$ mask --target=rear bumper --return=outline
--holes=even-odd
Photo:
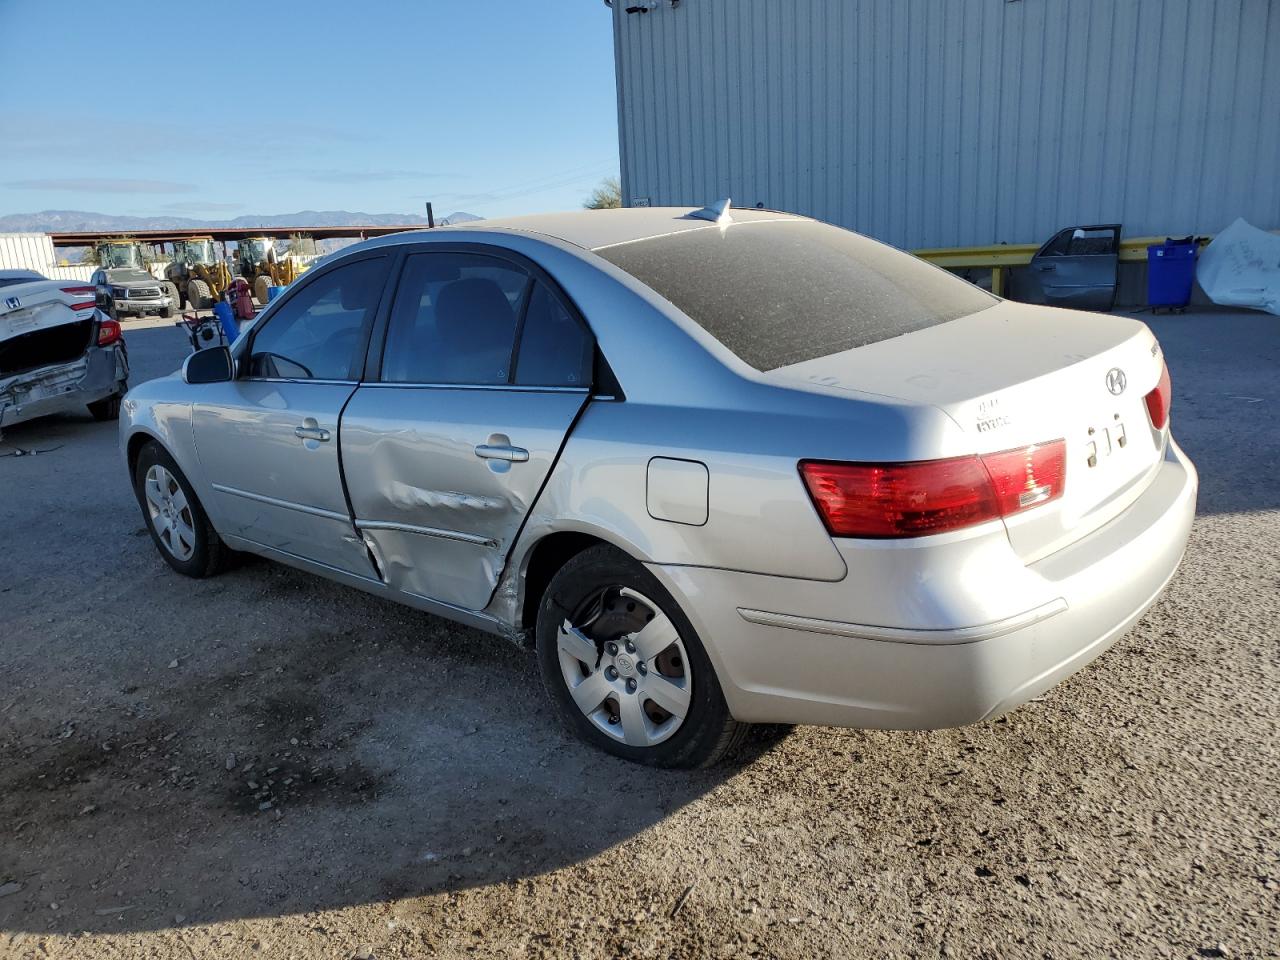
[[[92,347],[80,358],[70,363],[43,368],[0,380],[0,428],[52,414],[83,411],[86,405],[119,392],[128,377],[127,354],[117,345],[104,348]]]
[[[1075,544],[1025,568],[1036,589],[1020,582],[1018,594],[1036,600],[1013,614],[977,623],[931,624],[928,629],[863,625],[852,609],[846,618],[831,615],[838,603],[827,591],[851,593],[849,583],[823,585],[702,568],[651,566],[684,607],[708,647],[733,715],[741,720],[898,729],[926,729],[958,726],[998,716],[1053,686],[1104,652],[1142,616],[1175,573],[1187,544],[1199,482],[1193,466],[1172,441],[1148,489],[1123,513]],[[1010,589],[1000,570],[965,569],[961,580],[970,589],[985,582],[993,593]],[[925,589],[906,579],[901,590]]]

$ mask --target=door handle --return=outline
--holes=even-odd
[[[1036,270],[1043,272],[1052,271],[1056,271],[1056,265],[1052,264],[1040,264],[1036,266]]]
[[[480,458],[513,462],[525,462],[529,460],[529,450],[507,444],[479,444],[474,449],[475,455]]]
[[[317,426],[304,425],[296,427],[293,434],[299,439],[326,442],[330,440],[330,434],[328,430]]]

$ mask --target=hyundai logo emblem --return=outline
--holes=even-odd
[[[1127,379],[1125,373],[1119,367],[1110,369],[1106,375],[1106,382],[1108,390],[1114,395],[1119,395],[1123,393],[1127,384]]]

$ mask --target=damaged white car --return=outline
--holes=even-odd
[[[108,318],[97,308],[94,286],[48,279],[31,270],[0,270],[0,428],[51,414],[87,410],[98,421],[118,418],[121,399],[127,390],[129,369],[126,347],[119,322]]]

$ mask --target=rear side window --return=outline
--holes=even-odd
[[[817,222],[797,220],[731,224],[727,228],[711,227],[597,249],[596,253],[641,281],[673,304],[745,362],[759,370],[766,371],[896,337],[983,310],[999,301],[981,289],[896,249],[845,230]]]
[[[588,385],[592,350],[591,338],[555,295],[542,282],[536,282],[531,292],[524,320],[514,382],[523,385],[576,387]]]
[[[481,255],[444,252],[415,254],[406,259],[390,319],[381,375],[383,382],[439,384],[507,384],[518,320],[531,279],[525,271],[505,261]]]

